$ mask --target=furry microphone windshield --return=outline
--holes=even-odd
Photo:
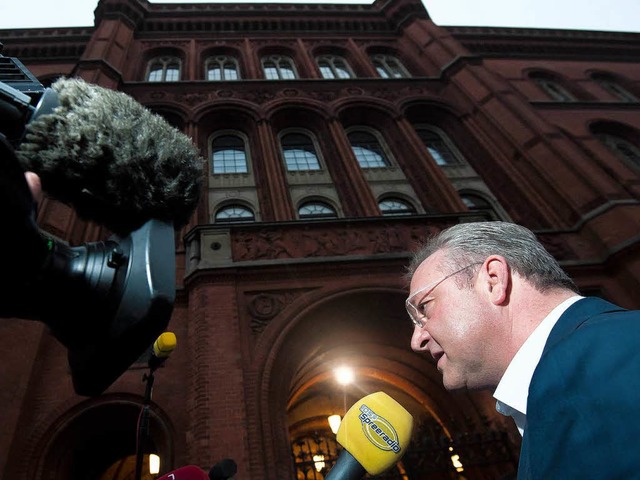
[[[80,217],[102,224],[115,233],[123,235],[136,229],[149,219],[171,221],[176,229],[184,226],[195,209],[200,195],[203,161],[190,139],[126,94],[87,83],[79,79],[60,79],[51,86],[59,97],[59,105],[50,113],[37,116],[27,127],[27,135],[16,151],[23,168],[37,173],[41,178],[43,189],[53,197],[74,207]]]

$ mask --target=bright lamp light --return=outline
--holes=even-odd
[[[335,414],[328,417],[328,421],[332,432],[336,435],[341,422],[341,416],[337,414]]]
[[[346,385],[352,383],[354,379],[354,374],[352,369],[348,367],[339,367],[335,369],[334,373],[337,380],[339,384]]]
[[[159,473],[160,469],[160,458],[158,455],[154,454],[150,454],[149,457],[149,470],[150,474],[155,475]]]

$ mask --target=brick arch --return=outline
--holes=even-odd
[[[254,447],[261,449],[265,457],[263,461],[256,461],[256,465],[274,465],[274,470],[263,478],[291,479],[291,465],[283,460],[290,457],[288,421],[288,409],[305,388],[328,384],[331,369],[342,359],[349,359],[369,387],[354,393],[359,398],[373,391],[383,390],[390,391],[416,416],[430,415],[443,425],[443,430],[448,431],[447,422],[452,418],[463,419],[465,411],[478,411],[473,399],[463,398],[452,400],[444,390],[440,376],[429,358],[412,353],[409,348],[410,329],[403,307],[406,291],[400,287],[383,287],[374,283],[313,290],[302,295],[273,320],[256,343],[254,360],[255,374],[258,378],[255,404],[261,418],[267,419],[262,432],[261,444]],[[403,336],[399,324],[407,326]],[[359,309],[363,310],[359,316],[355,312]]]
[[[124,430],[135,433],[136,429],[136,421],[143,401],[139,396],[130,394],[105,394],[70,406],[65,404],[51,414],[48,421],[44,421],[28,443],[31,447],[25,456],[23,464],[27,466],[27,475],[23,478],[47,480],[54,480],[67,477],[73,454],[82,446],[107,447],[101,450],[102,455],[110,452],[114,455],[125,454],[126,446],[120,453],[116,451],[119,446],[117,442],[110,443],[106,437],[101,439],[107,442],[100,444],[100,438],[105,430],[113,431],[116,439],[122,439],[120,432]],[[176,438],[175,430],[167,414],[158,406],[152,402],[150,410],[149,425],[150,438],[163,460],[163,469],[174,469],[175,453],[174,439]],[[104,455],[105,469],[118,458],[111,460]],[[98,428],[101,423],[108,427],[104,429]]]

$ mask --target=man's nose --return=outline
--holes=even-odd
[[[428,341],[431,339],[425,327],[414,326],[414,330],[412,335],[411,344],[411,348],[416,352],[421,352],[427,350]]]

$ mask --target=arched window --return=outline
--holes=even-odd
[[[451,142],[445,133],[434,127],[426,126],[416,126],[416,132],[431,155],[438,165],[443,166],[459,164],[464,163],[464,161],[459,153],[452,146]]]
[[[222,55],[208,58],[205,64],[206,75],[206,79],[210,81],[231,81],[240,79],[239,67],[236,59],[230,56]]]
[[[640,169],[640,148],[624,138],[607,133],[595,133],[596,137],[609,149],[620,158],[630,164]]]
[[[378,139],[375,135],[367,131],[359,130],[348,132],[348,138],[350,142],[353,152],[361,167],[365,169],[374,168],[383,168],[391,165]]]
[[[323,55],[316,58],[316,61],[322,76],[325,79],[342,79],[353,78],[354,76],[351,69],[345,59],[339,56],[333,55]]]
[[[245,142],[243,138],[234,134],[223,134],[214,138],[212,142],[212,174],[244,173],[248,173],[247,152]]]
[[[482,195],[474,193],[460,193],[460,198],[470,211],[477,211],[481,210],[486,212],[492,220],[498,220],[501,218],[498,214],[496,210],[489,200]]]
[[[298,210],[298,215],[300,219],[321,218],[337,218],[336,212],[331,206],[324,202],[313,200],[315,201],[309,201],[301,204]]]
[[[320,170],[321,168],[312,139],[308,135],[298,132],[285,134],[281,138],[281,144],[287,171],[301,171]]]
[[[543,90],[552,100],[562,102],[570,102],[577,101],[573,94],[568,91],[568,89],[563,86],[560,81],[551,75],[544,72],[534,72],[529,75],[529,78],[535,82],[541,90]]]
[[[380,77],[385,78],[406,78],[410,77],[409,73],[399,60],[391,55],[378,54],[372,56],[371,59],[374,66]]]
[[[293,60],[288,57],[280,55],[272,55],[262,58],[262,65],[264,73],[266,79],[273,80],[280,80],[293,79],[297,78],[297,74],[295,68]]]
[[[180,80],[180,68],[181,64],[179,59],[175,57],[158,57],[151,60],[148,67],[147,81],[152,82],[172,82]]]
[[[255,216],[252,210],[242,205],[236,204],[224,206],[217,211],[215,215],[215,223],[232,223],[251,222],[255,221]]]
[[[611,75],[600,73],[592,74],[592,78],[605,90],[623,102],[639,102],[638,98],[621,85],[618,80]]]
[[[463,202],[469,210],[478,210],[491,209],[492,207],[490,203],[484,198],[478,195],[472,194],[461,194],[460,196]]]
[[[383,216],[392,216],[409,215],[415,213],[416,211],[413,205],[402,199],[389,197],[381,200],[378,204],[380,210]]]

